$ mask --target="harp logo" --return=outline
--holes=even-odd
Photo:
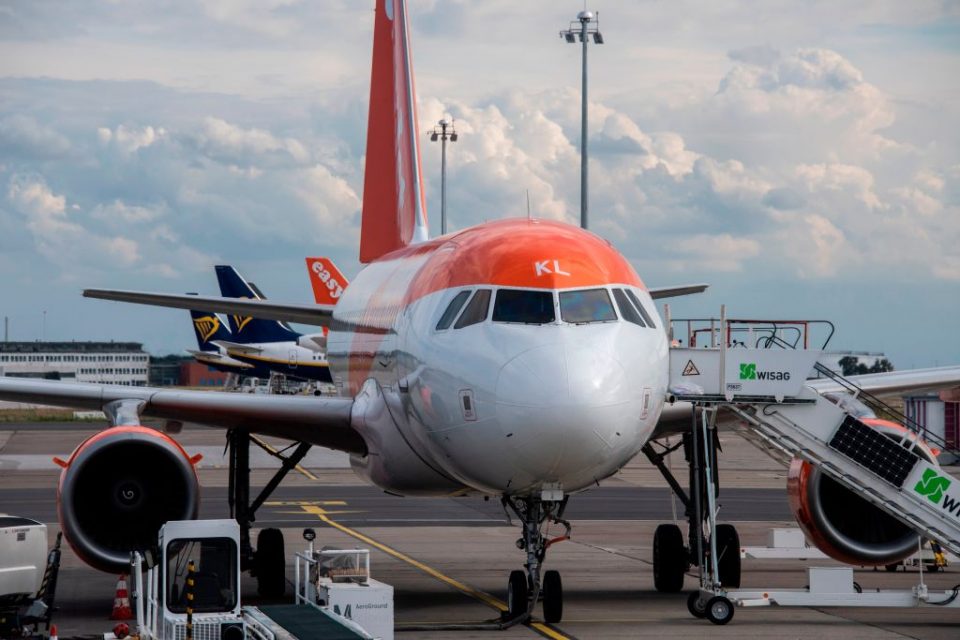
[[[237,333],[241,332],[248,323],[253,319],[250,315],[246,317],[238,315],[234,315],[233,318],[235,323],[237,327]]]
[[[215,315],[210,315],[193,319],[194,326],[198,334],[202,338],[203,342],[207,342],[218,330],[220,326],[220,319]]]

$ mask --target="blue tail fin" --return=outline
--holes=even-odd
[[[191,316],[199,350],[209,352],[219,351],[218,347],[211,343],[216,340],[231,340],[231,332],[223,323],[219,316],[215,313],[193,310],[190,311]]]
[[[242,344],[272,342],[296,341],[301,335],[279,321],[258,319],[244,316],[229,315],[229,321],[234,341]],[[215,267],[221,293],[224,297],[247,298],[255,299],[263,297],[230,265],[218,265]]]

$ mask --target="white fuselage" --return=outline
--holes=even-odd
[[[654,429],[661,411],[668,380],[668,343],[654,304],[645,290],[620,284],[608,285],[633,290],[657,325],[644,328],[623,320],[570,325],[558,319],[546,325],[493,322],[489,309],[485,321],[461,328],[435,329],[439,318],[459,290],[489,288],[495,298],[498,286],[478,285],[438,290],[404,305],[404,294],[424,262],[417,256],[393,265],[376,263],[366,268],[348,287],[337,306],[328,342],[328,357],[335,384],[343,395],[353,396],[368,378],[376,379],[388,401],[393,424],[419,459],[466,489],[495,494],[523,494],[553,486],[569,492],[583,489],[616,472],[640,450]],[[387,490],[397,490],[404,480],[398,477],[394,487],[389,474],[375,480]],[[450,485],[443,485],[436,491],[450,493]]]

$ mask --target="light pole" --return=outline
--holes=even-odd
[[[458,136],[454,127],[454,122],[452,118],[450,122],[443,118],[434,129],[430,136],[431,141],[441,140],[441,231],[441,235],[446,235],[446,194],[445,185],[446,163],[446,145],[448,138],[450,142],[457,142]]]
[[[588,229],[588,156],[587,133],[588,104],[587,97],[588,79],[587,54],[588,36],[592,36],[594,43],[599,45],[605,42],[599,30],[599,14],[584,10],[577,14],[577,21],[572,21],[568,29],[560,32],[560,36],[570,43],[576,43],[578,38],[582,45],[582,80],[581,103],[581,228]]]

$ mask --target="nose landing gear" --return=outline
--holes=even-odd
[[[517,547],[527,553],[525,572],[518,570],[511,572],[508,584],[508,611],[504,614],[507,620],[516,620],[522,617],[529,618],[538,600],[543,599],[543,619],[549,623],[559,622],[563,613],[562,584],[559,572],[554,570],[546,571],[541,577],[541,570],[547,549],[553,544],[570,538],[571,525],[562,518],[569,496],[564,496],[558,500],[545,500],[541,497],[525,497],[503,496],[502,501],[505,510],[512,511],[521,522],[523,535],[517,542]],[[564,535],[549,539],[543,533],[544,526],[551,522],[560,524],[565,528]]]

